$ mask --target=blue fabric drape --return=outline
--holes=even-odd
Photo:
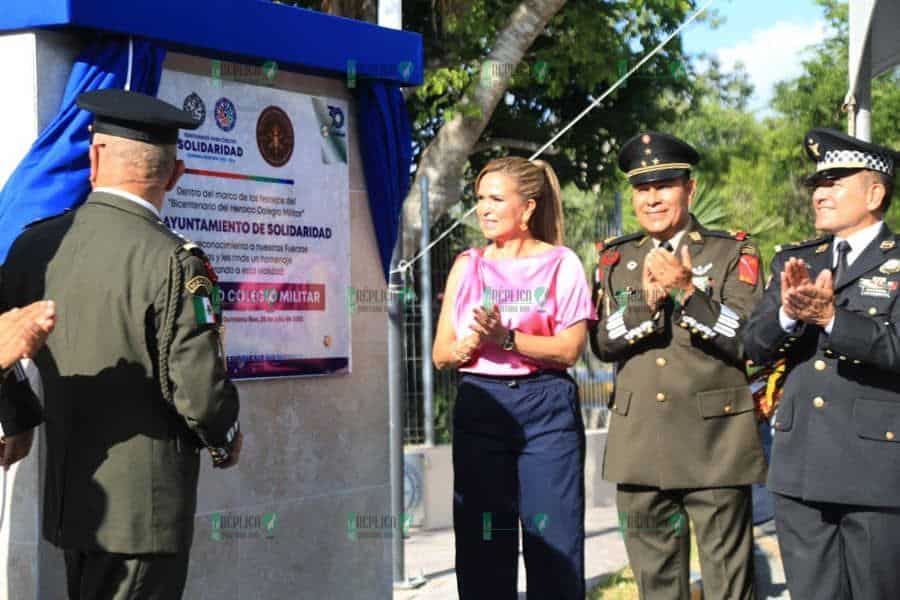
[[[397,240],[402,205],[410,184],[410,171],[412,156],[411,128],[403,97],[399,89],[379,81],[361,80],[357,99],[359,124],[360,145],[371,214],[386,280],[389,270],[392,253]]]
[[[75,100],[82,92],[111,88],[124,88],[128,78],[129,39],[105,36],[93,40],[74,62],[58,114],[39,136],[0,192],[0,262],[4,261],[11,245],[27,224],[36,220],[52,216],[82,204],[90,190],[88,149],[89,145],[88,125],[93,115],[76,107]],[[130,90],[155,96],[158,90],[165,51],[146,41],[133,40]]]

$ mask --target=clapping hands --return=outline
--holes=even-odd
[[[692,281],[692,261],[688,247],[684,245],[681,249],[681,260],[675,254],[659,248],[650,251],[645,258],[642,279],[642,283],[647,299],[647,304],[656,309],[664,298],[675,290],[683,290],[685,299],[695,290]]]
[[[55,304],[51,301],[39,301],[22,308],[15,308],[0,315],[0,368],[4,369],[8,368],[21,358],[32,358],[43,345],[56,323],[56,311]]]
[[[829,269],[823,269],[813,282],[806,265],[802,259],[789,258],[780,276],[781,280],[781,300],[786,315],[792,319],[825,327],[834,318],[834,294],[832,274]]]

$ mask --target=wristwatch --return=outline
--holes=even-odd
[[[515,344],[515,329],[508,329],[506,336],[501,346],[503,350],[508,351],[513,351]]]

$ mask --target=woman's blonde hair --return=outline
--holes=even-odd
[[[516,181],[519,193],[527,199],[532,197],[536,203],[536,207],[528,223],[529,230],[535,238],[554,245],[561,245],[563,241],[563,212],[560,188],[558,178],[550,164],[542,160],[530,160],[516,156],[493,159],[482,169],[475,181],[476,192],[483,177],[488,173],[497,172],[507,174]]]

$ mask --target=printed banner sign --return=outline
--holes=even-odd
[[[178,153],[188,171],[167,195],[162,215],[167,226],[203,248],[219,278],[216,292],[223,311],[224,338],[229,374],[235,379],[350,373],[350,316],[344,299],[349,288],[350,242],[347,103],[341,100],[311,96],[260,85],[168,70],[164,70],[158,97],[191,112],[204,122],[197,130],[179,132]]]

